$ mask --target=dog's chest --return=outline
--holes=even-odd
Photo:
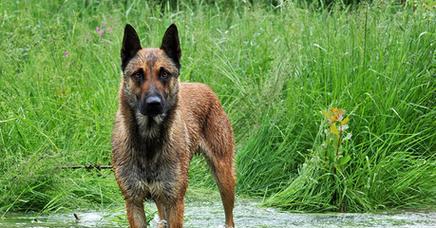
[[[122,175],[128,191],[133,197],[158,198],[172,198],[177,193],[175,188],[178,175],[179,175],[178,168],[172,161],[160,158],[156,158],[157,161],[149,161],[145,159],[139,159],[133,160],[126,166],[122,168],[121,177]]]

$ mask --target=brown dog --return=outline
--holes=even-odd
[[[121,52],[121,65],[123,73],[119,93],[119,107],[114,125],[112,139],[112,164],[118,184],[125,198],[128,221],[131,227],[147,227],[143,204],[145,199],[151,199],[156,203],[161,221],[165,221],[169,227],[183,227],[184,197],[188,183],[188,166],[194,153],[201,152],[205,157],[211,169],[219,188],[225,212],[225,224],[229,227],[234,227],[233,216],[235,179],[234,168],[234,146],[232,129],[229,121],[217,97],[209,87],[203,84],[195,83],[179,83],[181,53],[177,28],[173,23],[166,31],[160,48],[141,48],[140,41],[136,32],[132,26],[126,24]]]

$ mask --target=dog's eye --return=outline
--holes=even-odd
[[[143,73],[141,72],[137,72],[132,75],[135,80],[139,81],[143,79]]]
[[[170,76],[169,72],[168,72],[165,70],[161,69],[160,74],[160,78],[164,80],[168,79]]]

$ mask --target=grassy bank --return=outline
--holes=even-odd
[[[348,11],[342,8],[316,9],[287,4],[275,8],[264,5],[252,6],[234,2],[229,5],[181,4],[175,9],[133,1],[119,3],[84,1],[71,1],[46,3],[33,1],[14,2],[2,1],[0,5],[0,138],[0,212],[27,210],[46,211],[116,205],[123,204],[111,171],[64,170],[60,167],[75,164],[110,164],[110,134],[117,103],[117,91],[120,78],[119,53],[123,26],[128,22],[137,28],[144,46],[159,46],[164,31],[171,22],[176,22],[179,28],[182,47],[182,81],[195,81],[207,83],[217,92],[234,126],[237,142],[238,194],[265,197],[265,204],[290,210],[309,211],[370,211],[395,208],[427,208],[436,205],[435,117],[434,66],[435,15],[428,4],[406,7],[394,4],[359,5]],[[352,134],[351,139],[341,140],[344,135],[336,134],[321,112],[333,107],[343,108],[350,120],[346,132]],[[195,158],[190,174],[192,187],[210,188],[214,186],[201,159]]]

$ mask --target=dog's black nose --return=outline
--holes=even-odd
[[[151,97],[147,97],[146,100],[146,105],[149,106],[160,106],[161,104],[161,99],[157,96],[149,96]]]
[[[141,113],[145,115],[151,116],[155,116],[163,113],[163,103],[161,98],[157,95],[151,95],[153,96],[148,96],[145,100],[143,107],[141,109]]]

